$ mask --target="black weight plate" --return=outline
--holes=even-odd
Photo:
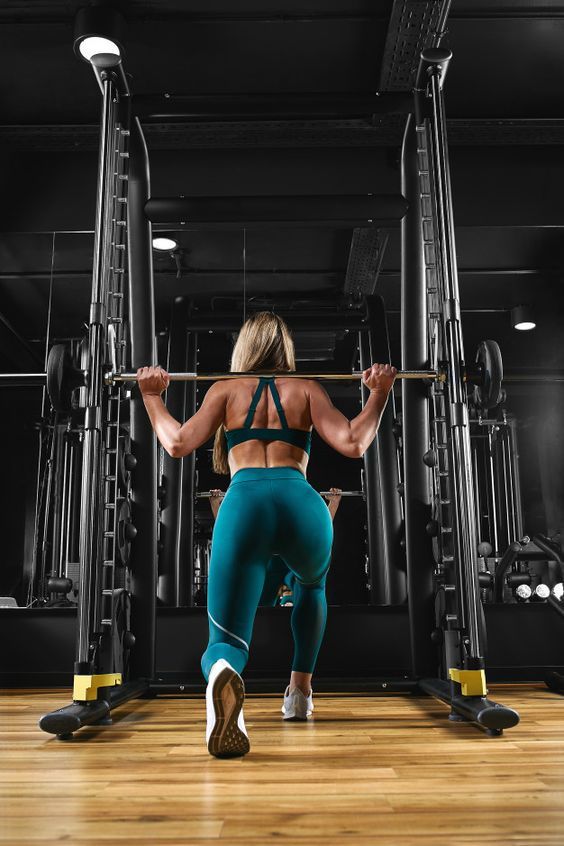
[[[121,425],[118,441],[118,460],[117,464],[118,470],[118,479],[121,491],[124,495],[127,493],[130,476],[131,459],[127,457],[131,456],[131,438],[128,425]]]
[[[74,390],[84,384],[84,376],[83,371],[75,367],[68,349],[62,343],[53,346],[49,352],[47,363],[46,384],[51,403],[55,411],[65,413],[72,411],[72,395]]]
[[[128,536],[127,526],[131,524],[131,507],[128,499],[118,500],[117,531],[116,556],[117,563],[127,567],[130,556],[130,548],[131,542]]]
[[[476,404],[483,409],[489,409],[498,405],[501,399],[501,389],[503,377],[503,365],[501,351],[496,341],[490,339],[483,341],[479,344],[475,359],[481,374],[481,378],[475,389],[474,394]]]
[[[71,392],[65,391],[65,371],[71,362],[66,347],[62,344],[57,344],[50,349],[47,362],[46,384],[49,397],[54,410],[62,413],[71,411]]]

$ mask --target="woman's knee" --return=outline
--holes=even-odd
[[[324,591],[325,589],[328,571],[328,567],[325,567],[319,576],[315,573],[307,574],[303,574],[294,578],[294,587],[297,583],[302,588],[308,590],[319,590]],[[308,575],[314,577],[312,578],[307,578]]]

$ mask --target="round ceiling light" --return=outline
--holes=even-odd
[[[174,239],[168,236],[157,236],[152,239],[152,244],[154,249],[158,251],[165,251],[170,252],[178,247],[178,242]]]
[[[119,11],[107,5],[96,5],[81,8],[76,13],[74,23],[74,52],[80,58],[94,64],[96,57],[105,56],[104,67],[108,67],[119,64],[124,54],[124,48],[126,29],[125,20]]]
[[[536,322],[533,316],[532,310],[529,306],[520,305],[511,309],[511,322],[513,328],[519,331],[530,331],[536,327]]]

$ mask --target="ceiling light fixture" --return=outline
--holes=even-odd
[[[170,252],[174,250],[178,247],[178,241],[168,236],[157,236],[152,238],[152,243],[153,249],[164,252]]]
[[[81,55],[85,60],[90,62],[92,58],[96,55],[102,54],[119,56],[121,55],[119,46],[114,42],[105,38],[97,36],[88,36],[80,41],[78,48]]]
[[[96,57],[102,55],[106,58],[106,65],[111,64],[110,58],[114,58],[113,64],[119,64],[123,54],[123,49],[125,29],[125,21],[121,14],[116,10],[106,6],[96,6],[79,9],[75,17],[74,38],[74,51],[78,57],[90,62]]]
[[[536,322],[533,315],[532,309],[528,306],[523,305],[519,305],[511,309],[511,322],[513,328],[519,331],[530,331],[536,327]]]

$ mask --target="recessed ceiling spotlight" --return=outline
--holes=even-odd
[[[519,305],[511,309],[511,322],[514,329],[521,331],[530,331],[536,327],[536,322],[533,315],[532,309],[528,306],[523,305]]]
[[[155,250],[160,251],[164,251],[169,252],[175,250],[178,246],[178,241],[168,236],[157,236],[152,238],[152,245]]]

